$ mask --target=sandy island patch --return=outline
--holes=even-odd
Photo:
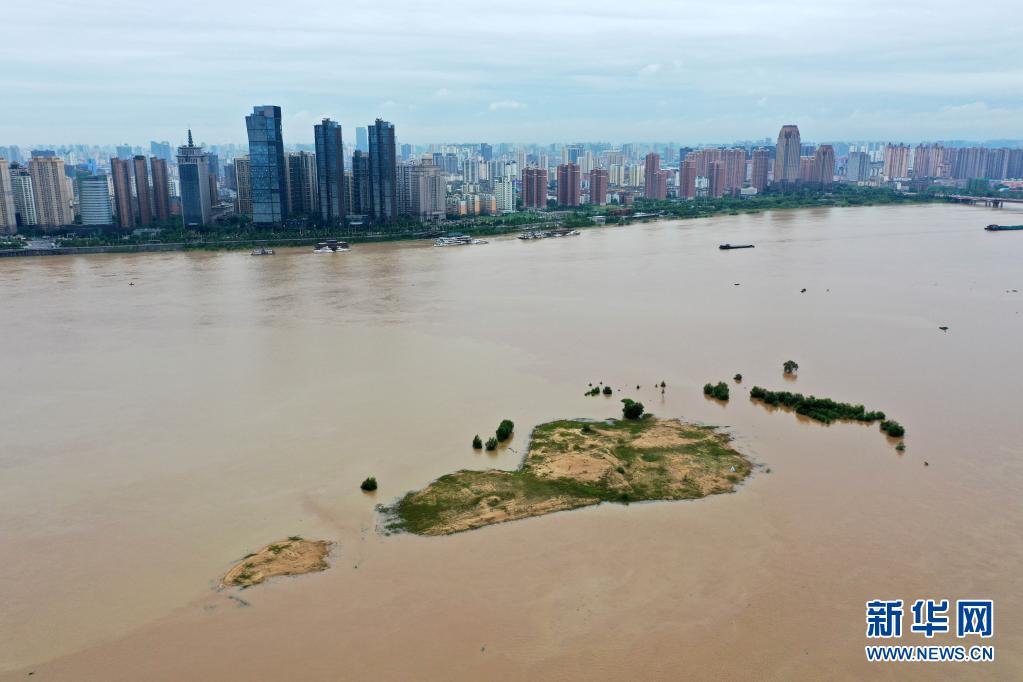
[[[326,558],[330,551],[331,543],[323,540],[316,541],[293,537],[266,545],[258,551],[245,557],[225,574],[221,582],[223,586],[247,587],[258,584],[271,577],[285,575],[296,575],[325,570],[329,567]]]
[[[607,502],[627,503],[632,501],[692,499],[730,491],[753,470],[750,461],[731,446],[730,438],[710,427],[686,423],[676,419],[657,419],[649,415],[637,420],[609,420],[605,422],[555,421],[537,426],[532,433],[530,446],[521,467],[515,471],[486,470],[478,471],[464,470],[443,476],[421,490],[409,493],[387,510],[391,517],[386,528],[426,535],[450,534],[491,524]]]

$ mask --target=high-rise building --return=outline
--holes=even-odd
[[[132,157],[133,153],[131,145],[125,144],[121,145],[117,145],[116,149],[117,159],[129,161]]]
[[[356,151],[369,152],[367,127],[356,127]]]
[[[346,192],[344,184],[345,178],[344,156],[341,124],[325,117],[320,124],[314,125],[314,136],[316,155],[316,175],[318,186],[318,208],[321,219],[326,225],[343,225],[345,218],[345,202]]]
[[[537,208],[542,209],[547,207],[547,194],[548,176],[546,168],[528,167],[523,169],[522,174],[522,197],[524,209]]]
[[[608,192],[609,180],[609,174],[608,170],[600,168],[594,168],[589,173],[589,188],[590,204],[597,205],[606,205]]]
[[[557,168],[557,202],[559,206],[578,206],[580,203],[580,177],[579,166],[575,163],[560,164]]]
[[[372,212],[372,199],[370,169],[370,160],[368,151],[357,150],[353,153],[352,174],[352,213],[362,216],[370,216]]]
[[[729,189],[728,166],[727,161],[720,159],[712,162],[708,171],[709,187],[709,194],[713,197],[722,197]]]
[[[846,164],[846,180],[849,182],[858,182],[868,180],[870,177],[871,169],[869,152],[863,151],[850,151]]]
[[[10,170],[12,190],[16,214],[21,225],[30,226],[38,225],[38,217],[32,179],[31,175],[27,169],[20,166],[16,168],[12,166]]]
[[[890,143],[885,146],[884,155],[884,163],[882,174],[886,180],[890,180],[898,178],[908,178],[909,174],[909,170],[910,147],[904,144],[895,145]]]
[[[480,155],[484,160],[488,162],[493,159],[493,149],[491,144],[485,143],[480,143]]]
[[[160,142],[154,141],[150,141],[150,151],[152,156],[167,162],[171,161],[171,144],[167,141]]]
[[[697,175],[695,158],[688,158],[692,155],[687,153],[687,157],[682,162],[680,166],[679,185],[679,194],[680,198],[691,199],[696,197],[696,181]]]
[[[219,175],[220,171],[219,162],[219,155],[212,153],[207,153],[209,174],[208,175],[210,188],[209,193],[212,206],[219,203]]]
[[[282,119],[280,107],[271,105],[253,106],[253,113],[245,117],[249,148],[252,206],[252,220],[254,225],[282,225],[288,217],[286,172],[282,133]]]
[[[114,221],[111,206],[108,177],[105,173],[95,175],[82,175],[78,179],[81,225],[87,225],[103,226],[112,225]],[[125,164],[128,162],[117,159],[120,163]]]
[[[288,212],[290,216],[319,214],[318,187],[317,188],[316,156],[309,152],[300,151],[285,153],[287,171],[286,176]]]
[[[410,176],[411,181],[410,204],[411,214],[423,221],[432,221],[445,219],[446,178],[441,169],[431,163],[412,165]]]
[[[823,144],[818,147],[815,152],[814,159],[815,168],[814,173],[814,181],[819,183],[824,190],[830,188],[834,180],[835,168],[835,155],[833,146],[829,144]]]
[[[393,124],[377,118],[374,124],[368,127],[370,186],[372,205],[372,217],[376,223],[386,225],[394,222],[397,215],[397,179],[395,133]]]
[[[662,200],[666,198],[666,178],[661,172],[659,154],[655,153],[646,154],[644,170],[644,196],[649,199],[657,199]]]
[[[235,213],[251,220],[252,213],[251,176],[249,156],[241,156],[236,158],[234,162],[237,187],[236,192]]]
[[[774,182],[777,184],[794,183],[798,181],[800,176],[800,165],[801,141],[798,126],[794,125],[783,125],[779,133],[776,148],[774,171]]]
[[[756,189],[758,193],[764,191],[768,184],[770,151],[768,149],[762,148],[756,148],[751,155],[750,185]]]
[[[167,221],[170,217],[169,179],[167,165],[167,161],[154,155],[150,160],[152,175],[152,193],[153,215],[158,221]]]
[[[944,147],[940,144],[919,144],[914,151],[913,172],[912,174],[914,178],[933,178],[939,176],[939,169],[944,161]]]
[[[153,210],[152,193],[150,188],[149,171],[146,156],[137,154],[133,159],[133,166],[135,181],[135,190],[137,206],[137,214],[138,224],[144,226],[151,224],[153,216]]]
[[[194,145],[191,130],[188,130],[188,144],[178,147],[177,153],[180,199],[181,197],[181,213],[184,226],[202,226],[210,223],[212,215],[209,177],[208,159],[203,147]]]
[[[746,152],[744,148],[734,148],[722,151],[722,159],[726,164],[726,173],[727,177],[726,192],[736,193],[744,186],[746,177]]]
[[[800,156],[800,164],[799,181],[804,183],[815,184],[820,182],[820,178],[817,172],[817,167],[815,161],[815,157],[811,155]]]
[[[68,187],[68,179],[65,173],[63,160],[55,155],[34,152],[27,165],[31,176],[36,215],[39,225],[50,227],[69,225],[73,223],[71,193]]]
[[[0,234],[13,234],[17,232],[17,221],[15,204],[9,162],[5,159],[0,159]]]
[[[131,187],[131,165],[129,161],[121,158],[110,158],[111,173],[114,187],[114,194],[118,227],[122,229],[131,229],[135,227],[135,215],[132,198]]]
[[[497,212],[515,211],[515,194],[513,181],[511,176],[503,176],[494,182],[494,191],[496,210]]]

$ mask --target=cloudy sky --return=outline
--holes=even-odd
[[[205,142],[243,142],[244,116],[254,104],[278,104],[284,109],[286,142],[311,142],[313,122],[326,115],[351,129],[379,116],[395,123],[399,139],[406,142],[505,141],[632,141],[725,142],[774,136],[782,123],[798,123],[806,140],[906,140],[1023,138],[1023,1],[981,0],[968,4],[943,0],[624,0],[436,0],[202,0],[162,2],[115,0],[4,0],[0,49],[0,144],[149,142],[150,138],[180,142],[188,125]]]

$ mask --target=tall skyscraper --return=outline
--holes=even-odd
[[[236,213],[251,220],[252,214],[251,175],[249,156],[241,156],[236,158],[234,162],[236,182],[237,183],[235,209]]]
[[[687,156],[682,162],[680,166],[679,185],[679,194],[680,198],[691,199],[696,197],[696,181],[697,175],[695,158],[690,158],[691,154],[687,154]]]
[[[423,221],[434,221],[443,219],[445,215],[446,185],[446,178],[441,169],[431,163],[412,165],[410,171],[410,210],[411,214]]]
[[[33,184],[31,175],[27,169],[20,166],[16,168],[11,166],[11,182],[16,214],[22,225],[29,226],[39,225]]]
[[[609,178],[609,170],[598,168],[590,170],[589,180],[590,204],[597,205],[605,205],[607,201]]]
[[[106,174],[99,174],[95,175],[82,175],[78,179],[81,225],[108,226],[114,223],[111,207],[108,178]],[[117,159],[122,163],[128,162]]]
[[[662,194],[659,175],[661,171],[659,154],[655,153],[646,154],[644,170],[644,196],[649,199],[666,199],[666,188]]]
[[[117,158],[121,160],[130,160],[133,154],[131,145],[123,144],[116,147]]]
[[[798,126],[794,125],[784,125],[779,132],[776,148],[774,171],[774,182],[778,184],[795,183],[800,179],[800,164],[801,142]]]
[[[372,202],[372,218],[378,224],[392,224],[397,216],[397,199],[396,192],[397,178],[394,125],[380,119],[376,119],[375,123],[369,127],[369,148],[370,186]]]
[[[729,190],[728,167],[728,162],[722,159],[711,162],[708,172],[709,186],[709,194],[713,197],[722,197]]]
[[[365,152],[369,152],[367,127],[356,127],[356,150]]]
[[[543,209],[547,207],[547,197],[548,173],[546,168],[528,167],[523,169],[522,174],[522,196],[524,208],[536,208]]]
[[[160,142],[152,141],[150,143],[151,156],[158,158],[166,162],[171,161],[171,144],[167,141]]]
[[[746,174],[746,153],[744,148],[732,148],[734,149],[724,150],[722,154],[722,159],[726,164],[726,173],[727,177],[726,192],[736,192],[744,186]]]
[[[846,167],[846,180],[849,182],[858,182],[870,179],[870,160],[869,153],[864,151],[851,151],[848,156]]]
[[[17,223],[13,189],[9,164],[6,159],[0,159],[0,234],[13,234],[17,232]]]
[[[137,154],[133,159],[133,166],[135,181],[135,189],[137,208],[137,220],[139,225],[145,226],[151,224],[153,216],[153,210],[152,193],[150,188],[149,171],[146,156]]]
[[[835,166],[835,155],[833,145],[825,144],[818,147],[814,154],[815,172],[814,170],[815,181],[820,183],[820,186],[824,189],[830,188],[834,180]]]
[[[131,187],[131,166],[128,160],[113,157],[110,161],[113,184],[117,218],[117,225],[122,229],[131,229],[135,227],[135,215],[132,198]]]
[[[287,172],[287,186],[288,208],[289,216],[319,214],[319,208],[317,182],[317,157],[311,152],[286,152]]]
[[[882,173],[886,180],[901,178],[908,178],[909,172],[910,146],[902,144],[895,145],[890,143],[885,146],[884,155],[884,163]]]
[[[345,178],[344,156],[341,124],[325,117],[321,123],[314,126],[314,136],[316,155],[316,177],[318,185],[318,208],[321,219],[326,225],[344,225],[345,217],[345,202],[346,192],[344,184]]]
[[[203,147],[194,145],[191,130],[188,130],[188,145],[179,146],[177,155],[182,218],[184,226],[202,226],[210,223],[212,215],[209,176],[208,159]]]
[[[50,227],[69,225],[73,223],[73,215],[71,207],[71,193],[68,187],[68,179],[65,173],[63,160],[55,155],[34,152],[28,163],[35,203],[35,210],[39,225]]]
[[[494,192],[496,208],[498,212],[515,211],[515,195],[512,177],[503,176],[494,182]]]
[[[352,176],[352,212],[362,216],[368,216],[372,214],[372,197],[370,175],[370,161],[368,151],[357,150],[353,153]]]
[[[252,202],[252,220],[254,225],[282,225],[288,216],[286,171],[283,145],[281,108],[276,105],[254,106],[253,113],[245,117],[248,136]]]
[[[152,192],[153,216],[160,221],[166,221],[170,219],[169,179],[166,160],[154,156],[150,159],[152,174]]]
[[[762,147],[753,150],[751,157],[750,185],[756,189],[758,193],[764,191],[768,184],[770,151]]]
[[[580,203],[580,177],[579,166],[575,163],[560,164],[557,168],[557,202],[559,206],[578,206]]]

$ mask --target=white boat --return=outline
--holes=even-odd
[[[461,245],[472,245],[487,244],[487,240],[475,239],[468,235],[453,235],[438,238],[435,242],[434,246],[437,247],[456,246]]]
[[[318,243],[314,249],[314,253],[336,253],[349,251],[351,246],[346,242],[335,240],[326,240],[328,241]]]
[[[252,256],[256,256],[273,255],[274,253],[272,248],[263,247],[259,249],[254,249],[251,253]]]

